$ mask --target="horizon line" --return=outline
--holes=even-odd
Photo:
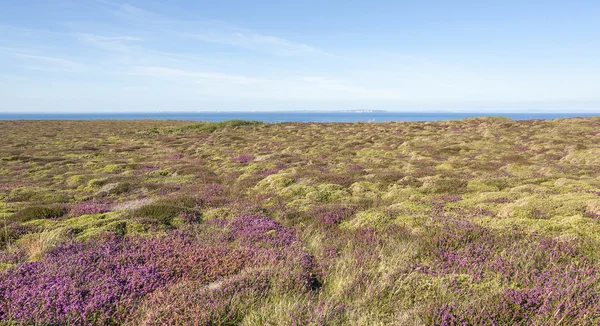
[[[48,115],[61,115],[65,114],[78,115],[94,114],[107,115],[142,114],[185,114],[208,113],[297,113],[301,112],[320,113],[417,113],[421,114],[436,113],[476,114],[497,114],[501,113],[516,114],[577,114],[581,113],[590,114],[600,114],[600,109],[596,110],[573,110],[569,109],[561,110],[538,110],[534,109],[528,110],[456,110],[396,110],[374,109],[342,109],[338,110],[328,109],[285,109],[283,110],[204,110],[156,111],[92,111],[84,112],[62,111],[57,112],[33,111],[8,111],[4,112],[0,111],[0,114],[21,115],[43,114]]]

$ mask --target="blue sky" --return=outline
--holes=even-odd
[[[0,112],[178,111],[229,110],[331,110],[354,109],[483,111],[556,111],[600,112],[600,1],[426,1],[354,1],[346,0],[312,1],[204,1],[182,0],[162,1],[62,0],[0,0]]]

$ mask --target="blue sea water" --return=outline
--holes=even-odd
[[[140,113],[0,113],[0,120],[139,120],[143,119],[164,120],[175,120],[208,121],[215,122],[235,119],[248,120],[254,120],[272,123],[283,122],[363,122],[412,121],[458,120],[464,118],[484,116],[503,116],[514,120],[547,119],[600,116],[600,113],[499,113],[431,112],[399,112],[385,111],[363,112],[332,112],[290,111],[266,112],[247,112],[182,112]]]

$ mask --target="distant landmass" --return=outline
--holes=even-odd
[[[216,122],[230,120],[255,120],[269,123],[288,122],[376,122],[399,121],[424,121],[457,120],[468,118],[486,116],[501,116],[516,120],[549,119],[599,116],[600,113],[542,113],[538,112],[526,113],[478,112],[405,112],[378,110],[313,111],[245,111],[235,112],[231,111],[225,112],[150,112],[142,113],[138,112],[122,113],[0,113],[0,120],[148,120],[179,120]]]
[[[362,110],[359,109],[355,110],[342,110],[337,112],[355,113],[378,113],[389,112],[385,110]]]

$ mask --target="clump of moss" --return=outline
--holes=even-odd
[[[149,172],[148,171],[148,175],[153,176],[167,176],[171,174],[171,172],[169,170],[165,169],[161,170],[156,170]]]
[[[340,225],[343,228],[349,229],[372,228],[379,228],[389,226],[389,222],[393,220],[393,215],[388,212],[383,211],[379,210],[369,210],[367,211],[361,211],[357,213],[353,219],[342,222]]]
[[[308,192],[305,197],[311,202],[320,203],[326,203],[337,200],[341,199],[348,196],[348,194],[342,186],[334,184],[319,184],[316,190]]]
[[[122,170],[122,166],[118,164],[109,164],[100,170],[103,172],[110,173],[114,173],[118,172]]]
[[[294,181],[286,175],[282,174],[274,174],[266,177],[256,184],[256,189],[260,192],[266,193],[271,192],[278,192],[294,183]]]
[[[423,184],[420,189],[425,193],[429,193],[438,194],[447,193],[456,194],[465,192],[467,190],[468,180],[452,177],[433,176],[423,178]]]

